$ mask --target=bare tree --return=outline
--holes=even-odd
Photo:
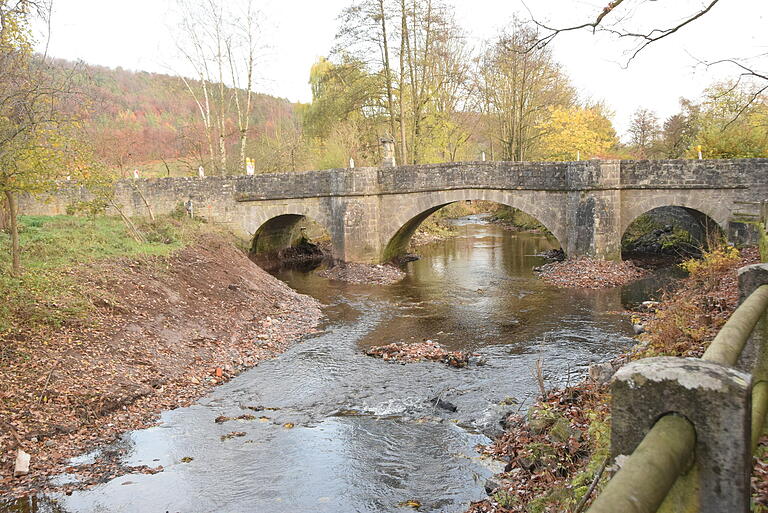
[[[182,76],[181,78],[197,105],[206,134],[211,161],[222,176],[228,172],[228,157],[229,115],[233,102],[237,110],[241,149],[241,161],[245,161],[243,141],[247,142],[248,120],[252,105],[252,92],[256,45],[256,15],[251,0],[247,0],[245,14],[241,18],[231,8],[242,3],[229,3],[222,0],[177,0],[182,20],[177,38],[177,48],[195,73],[195,82]],[[241,101],[240,92],[236,90],[243,82],[241,73],[245,73],[246,100]],[[242,50],[246,57],[240,56]]]
[[[198,108],[205,133],[210,161],[214,163],[216,159],[213,141],[214,136],[213,131],[211,96],[211,75],[209,67],[209,59],[207,55],[204,40],[197,22],[199,16],[197,6],[189,0],[177,0],[182,15],[181,18],[180,33],[176,43],[179,51],[194,71],[198,82],[188,80],[183,74],[179,73],[180,77],[196,104]]]
[[[253,97],[254,75],[258,46],[257,31],[259,30],[258,15],[254,8],[253,0],[246,0],[246,5],[243,13],[235,22],[232,28],[232,37],[227,39],[227,53],[232,81],[234,88],[234,97],[238,123],[240,154],[240,168],[245,170],[246,162],[246,150],[253,106]],[[245,78],[244,84],[242,78],[244,74]]]
[[[642,9],[646,0],[611,0],[605,7],[588,21],[571,26],[558,28],[549,26],[537,20],[532,11],[526,6],[534,22],[545,31],[544,35],[535,40],[532,46],[539,47],[546,46],[561,33],[575,31],[588,30],[594,33],[599,31],[609,33],[619,37],[636,41],[636,46],[629,56],[630,61],[650,45],[668,37],[676,33],[710,12],[720,0],[710,0],[690,14],[669,24],[665,27],[654,27],[636,30],[626,29],[621,26],[621,22],[626,20],[634,9]],[[619,24],[608,24],[608,20],[617,19]]]
[[[686,16],[670,16],[667,20],[655,18],[651,26],[632,28],[629,23],[635,13],[640,13],[653,8],[643,0],[612,0],[600,11],[593,14],[586,22],[564,27],[555,27],[539,21],[531,9],[526,6],[532,19],[543,31],[543,35],[533,43],[532,48],[539,48],[547,45],[560,35],[567,32],[587,30],[593,33],[599,32],[614,35],[620,40],[631,41],[633,45],[629,52],[626,64],[630,62],[648,47],[682,31],[705,16],[714,11],[720,0],[708,0],[694,3]],[[742,79],[752,79],[761,84],[756,90],[754,94],[743,107],[737,118],[753,104],[768,88],[768,70],[762,69],[758,62],[763,62],[768,56],[768,51],[758,55],[709,60],[697,59],[699,63],[707,67],[722,65],[732,66]],[[730,2],[730,5],[737,5],[737,2]]]
[[[392,37],[390,21],[392,10],[387,0],[356,0],[353,4],[343,10],[340,16],[341,26],[336,38],[337,42],[333,52],[343,61],[346,55],[352,54],[355,60],[365,63],[373,73],[380,73],[383,80],[382,88],[384,92],[383,109],[386,113],[389,135],[393,137],[397,134],[394,92],[394,74],[392,70],[391,59],[392,54],[391,41]],[[402,148],[398,147],[398,160],[403,161]]]
[[[489,45],[479,61],[477,70],[478,90],[484,115],[489,124],[488,129],[489,137],[498,140],[502,148],[502,159],[520,161],[529,158],[543,133],[539,127],[545,119],[551,106],[569,106],[575,103],[576,94],[554,60],[548,48],[532,45],[538,38],[538,31],[517,19],[513,24]]]
[[[639,108],[634,114],[630,123],[629,132],[632,144],[643,157],[648,157],[653,144],[657,141],[661,132],[657,115],[648,109],[643,108]]]

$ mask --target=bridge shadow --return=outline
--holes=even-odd
[[[700,257],[702,253],[726,242],[727,236],[724,229],[716,221],[706,214],[696,209],[680,206],[664,206],[651,209],[634,218],[622,235],[621,246],[623,259],[638,259],[659,258],[663,260],[677,261],[693,257]]]
[[[270,270],[287,265],[301,265],[307,268],[318,265],[325,259],[331,257],[332,245],[328,230],[318,222],[308,216],[296,214],[286,214],[271,218],[260,226],[253,238],[250,251],[250,258],[263,268]]]

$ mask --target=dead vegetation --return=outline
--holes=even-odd
[[[617,262],[583,257],[571,258],[561,262],[552,262],[537,269],[544,281],[559,288],[573,288],[596,289],[615,287],[628,284],[645,276],[648,272],[628,261]]]
[[[610,415],[608,389],[604,386],[587,381],[577,386],[550,393],[530,409],[526,417],[514,417],[507,420],[505,433],[490,445],[480,448],[481,453],[506,462],[505,471],[486,485],[490,498],[471,505],[467,513],[542,513],[583,512],[609,478],[604,472],[609,450]],[[702,259],[688,261],[683,264],[690,274],[673,289],[667,291],[659,305],[651,312],[636,313],[643,321],[647,330],[629,357],[633,359],[661,355],[699,357],[738,305],[738,284],[736,271],[743,266],[759,262],[759,254],[755,248],[748,248],[741,251],[725,246],[706,253]],[[752,480],[752,499],[757,511],[768,511],[768,429],[757,450]]]
[[[467,513],[535,513],[573,511],[590,490],[594,481],[601,479],[607,453],[608,421],[609,412],[606,387],[594,384],[584,383],[577,386],[551,392],[528,411],[527,416],[514,415],[506,419],[506,432],[489,445],[479,447],[480,453],[506,463],[504,471],[485,484],[490,498],[472,504]]]
[[[469,363],[472,354],[460,351],[447,351],[442,345],[430,340],[414,343],[395,343],[384,346],[375,347],[366,351],[366,355],[380,358],[386,361],[402,363],[410,363],[422,361],[434,361],[443,363],[453,367],[460,368],[466,367]]]

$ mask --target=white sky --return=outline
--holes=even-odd
[[[613,38],[582,33],[561,34],[552,46],[556,57],[566,69],[583,96],[605,101],[616,114],[614,123],[621,136],[625,131],[631,114],[640,106],[653,109],[662,119],[676,112],[680,96],[696,98],[706,86],[733,73],[733,68],[719,66],[708,71],[697,64],[695,58],[710,60],[738,56],[750,56],[768,52],[768,0],[721,0],[710,13],[679,33],[647,49],[625,69],[619,42]],[[183,63],[177,59],[170,34],[176,23],[171,14],[174,0],[55,0],[49,55],[127,69],[166,72],[185,69]],[[337,27],[336,16],[351,0],[258,0],[258,4],[264,15],[264,36],[268,45],[259,73],[260,77],[259,91],[296,101],[308,102],[311,97],[308,81],[309,69],[317,57],[329,53]],[[527,13],[521,0],[454,0],[458,21],[467,31],[473,45],[492,36],[516,14],[526,17]],[[547,21],[557,26],[566,26],[591,19],[608,0],[528,0],[527,4],[540,21]],[[669,22],[704,5],[704,0],[660,0],[643,4],[643,13],[650,8],[652,16],[662,16]],[[633,20],[643,21],[638,13]]]

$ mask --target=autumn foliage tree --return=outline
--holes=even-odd
[[[538,127],[543,133],[540,144],[541,159],[562,161],[593,158],[606,154],[617,142],[616,134],[610,121],[605,114],[603,106],[598,105],[586,107],[550,107],[548,119]]]
[[[698,126],[693,146],[701,146],[705,158],[768,158],[768,94],[757,92],[763,87],[748,83],[740,83],[731,81],[716,84],[706,90],[704,99],[699,106]],[[689,151],[692,157],[694,152],[692,147]]]
[[[46,5],[32,1],[18,0],[12,1],[2,0],[0,4],[0,188],[7,204],[12,258],[11,275],[21,275],[21,267],[18,225],[18,195],[43,193],[55,189],[55,183],[58,178],[84,176],[88,174],[87,152],[74,135],[78,128],[74,113],[62,108],[62,97],[73,93],[73,70],[54,69],[45,57],[33,54],[33,41],[30,26],[36,16],[47,16]]]

